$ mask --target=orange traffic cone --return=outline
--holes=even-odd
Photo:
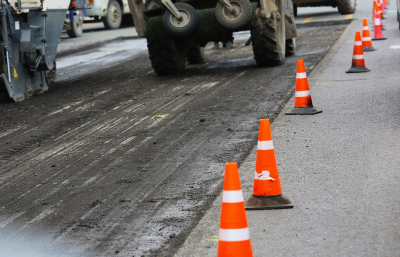
[[[237,163],[227,163],[225,167],[225,172],[223,188],[223,194],[221,214],[220,225],[218,249],[217,257],[228,257],[232,256],[243,257],[252,257],[253,255],[250,238],[247,220],[244,203],[241,185],[239,175]]]
[[[352,63],[352,67],[345,73],[353,73],[368,72],[371,70],[365,67],[365,62],[363,54],[363,49],[362,45],[360,32],[357,31],[355,37],[355,41],[353,54]]]
[[[374,26],[374,38],[371,40],[385,40],[388,38],[384,38],[382,32],[382,22],[380,18],[378,11],[375,15]]]
[[[384,11],[384,9],[387,9],[387,6],[386,1],[382,0],[381,1],[381,5]]]
[[[377,6],[376,1],[373,1],[372,17],[371,21],[374,22],[375,16],[377,9],[376,11]]]
[[[320,113],[322,112],[313,107],[308,81],[304,64],[304,61],[300,58],[297,63],[296,85],[295,94],[295,105],[293,109],[289,112],[284,114],[289,115],[310,115]]]
[[[280,180],[275,155],[269,119],[261,119],[260,124],[258,142],[258,147],[256,159],[256,166],[254,176],[253,194],[245,203],[246,209],[249,210],[278,209],[293,208],[293,205],[289,199],[282,195]]]
[[[382,20],[385,19],[387,19],[383,16],[384,12],[383,7],[381,3],[381,0],[377,0],[378,11],[377,12],[379,13]]]
[[[377,0],[378,2],[375,2],[374,0],[374,8],[375,6],[373,13],[373,18],[372,20],[374,24],[375,22],[375,17],[378,12],[381,21],[380,24],[381,31],[386,30],[384,26],[383,27],[382,19],[384,18],[383,16],[383,12],[378,0]],[[374,27],[373,29],[375,29]]]
[[[375,15],[376,13],[376,5],[377,7],[376,1],[373,1],[372,17],[372,22],[374,22]]]
[[[372,46],[372,43],[369,30],[367,19],[364,19],[363,22],[363,26],[362,41],[363,51],[373,51],[377,50]]]

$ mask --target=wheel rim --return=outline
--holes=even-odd
[[[231,1],[231,4],[234,9],[235,9],[235,13],[231,13],[229,9],[224,6],[223,10],[222,11],[222,15],[224,18],[225,19],[229,21],[235,21],[239,19],[240,19],[243,14],[243,9],[244,9],[240,2],[235,1]]]
[[[111,13],[110,17],[112,22],[117,22],[119,19],[121,15],[120,14],[119,9],[115,4],[115,3],[110,6],[110,13]]]
[[[76,18],[76,28],[79,30],[83,30],[83,16],[81,12],[79,12]]]
[[[171,13],[170,18],[170,22],[174,27],[181,28],[186,27],[190,22],[190,15],[188,11],[181,9],[179,9],[179,12],[182,17],[182,20],[180,20],[173,15]]]

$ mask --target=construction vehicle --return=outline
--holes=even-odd
[[[60,40],[60,37],[71,0],[1,0],[0,4],[1,16],[0,24],[1,32],[1,38],[0,42],[1,48],[0,54],[2,62],[1,68],[0,89],[7,92],[10,98],[16,101],[20,101],[36,93],[41,93],[47,90],[50,83],[55,80],[55,71],[56,67],[55,60],[56,51]]]
[[[330,6],[335,8],[337,7],[340,14],[352,14],[355,12],[356,6],[356,0],[293,0],[294,8],[294,15],[297,16],[297,8],[300,7],[311,7],[326,6]]]
[[[127,0],[88,0],[91,7],[87,12],[87,16],[95,19],[96,22],[101,19],[106,29],[118,29],[122,25],[131,25],[133,24]]]
[[[209,42],[214,41],[226,42],[228,38],[232,38],[232,32],[250,30],[254,57],[258,66],[274,66],[283,64],[286,56],[293,55],[295,51],[295,40],[297,33],[293,13],[292,0],[183,0],[179,1],[165,0],[127,0],[133,17],[136,30],[139,36],[147,38],[149,55],[154,71],[159,74],[166,74],[184,71],[186,62],[193,63],[200,63],[204,60],[202,48]]]
[[[65,30],[70,38],[74,38],[79,37],[82,35],[83,31],[83,21],[86,16],[86,12],[87,6],[86,1],[81,1],[81,3],[78,3],[74,1],[71,1],[67,14],[65,23],[64,24],[63,30]]]

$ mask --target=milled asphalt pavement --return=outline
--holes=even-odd
[[[294,202],[294,208],[283,210],[248,211],[247,214],[254,256],[400,256],[400,250],[400,32],[396,16],[396,3],[392,0],[383,23],[387,29],[383,33],[388,39],[384,41],[372,41],[377,51],[364,53],[366,65],[372,72],[352,74],[344,73],[351,67],[355,31],[362,31],[362,19],[354,20],[348,27],[321,63],[308,75],[314,106],[324,112],[311,116],[287,116],[283,113],[292,110],[294,103],[293,97],[272,125],[272,132],[283,192]],[[221,199],[220,195],[175,256],[179,257],[188,256],[216,256],[217,252]],[[241,176],[244,198],[248,199],[252,191],[256,152],[256,146],[249,157],[239,168]]]

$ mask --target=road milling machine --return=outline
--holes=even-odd
[[[157,0],[128,0],[129,5],[136,29],[139,36],[147,38],[149,55],[154,71],[159,74],[175,73],[184,70],[186,62],[191,63],[200,63],[204,60],[203,53],[203,47],[210,41],[228,41],[232,36],[232,32],[251,30],[251,39],[255,60],[258,66],[274,66],[283,64],[286,56],[294,55],[295,49],[295,39],[297,35],[293,12],[292,0]]]
[[[37,93],[41,93],[47,90],[49,85],[55,78],[55,57],[61,34],[71,0],[1,0],[0,5],[1,12],[0,27],[1,31],[0,38],[1,49],[0,54],[2,62],[0,66],[1,70],[0,86],[0,90],[6,91],[11,99],[15,101],[21,101],[25,98]]]

